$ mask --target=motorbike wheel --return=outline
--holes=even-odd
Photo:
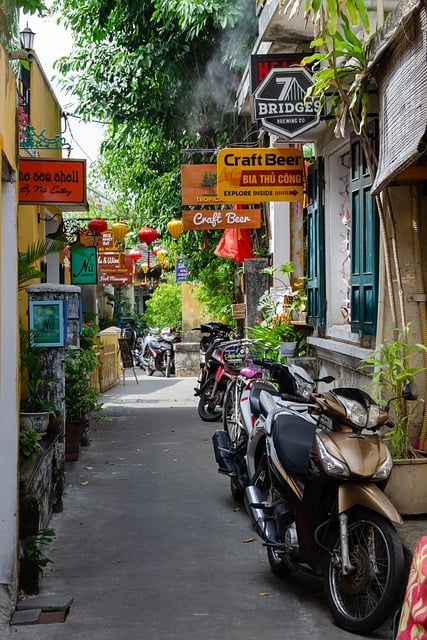
[[[223,425],[228,434],[233,445],[236,445],[240,438],[242,426],[242,421],[239,403],[241,394],[243,387],[240,381],[236,377],[228,383],[223,402]]]
[[[230,491],[232,496],[235,501],[240,503],[243,502],[244,496],[244,488],[242,488],[237,479],[235,476],[231,476],[230,479]]]
[[[349,512],[348,529],[348,539],[349,557],[354,568],[351,573],[343,576],[340,560],[340,538],[338,528],[328,542],[331,552],[326,559],[323,574],[327,601],[333,616],[338,626],[352,633],[364,635],[380,627],[396,609],[404,578],[404,557],[403,548],[395,529],[385,518],[374,512],[362,507]]]
[[[222,415],[222,408],[220,404],[221,399],[218,393],[213,397],[212,395],[214,384],[213,378],[204,388],[200,395],[200,399],[198,405],[198,410],[199,416],[203,421],[210,422],[218,421]]]

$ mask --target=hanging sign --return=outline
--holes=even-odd
[[[229,228],[261,228],[261,213],[260,209],[240,209],[236,210],[228,209],[204,209],[202,210],[182,210],[182,217],[185,230],[209,229],[211,230]]]
[[[88,204],[86,200],[86,160],[73,160],[67,159],[63,160],[28,158],[21,158],[19,162],[19,204],[54,204],[60,206],[64,210],[88,210]]]
[[[303,199],[304,175],[304,164],[302,152],[299,148],[235,148],[231,147],[222,149],[217,153],[218,192],[219,196],[228,202],[254,203],[262,201],[295,201]]]
[[[319,106],[319,99],[306,96],[308,90],[313,84],[312,75],[304,66],[287,68],[272,68],[266,77],[256,89],[253,95],[252,108],[254,120],[260,120],[262,127],[278,136],[296,139],[308,130],[318,125],[320,121]]]
[[[181,165],[182,204],[198,206],[207,205],[219,205],[225,203],[217,194],[217,164],[188,164],[186,165]]]
[[[276,68],[288,68],[296,65],[300,67],[302,59],[308,54],[303,52],[287,54],[280,53],[270,54],[257,54],[251,55],[250,64],[250,75],[251,93],[253,93],[259,85],[267,76],[271,69]]]
[[[106,248],[105,249],[99,248],[98,251],[98,269],[99,273],[98,280],[98,284],[104,284],[121,285],[132,284],[133,278],[132,274],[133,270],[131,261],[124,253],[117,250]]]
[[[71,248],[70,252],[71,282],[73,284],[97,284],[97,251],[95,246],[81,246],[77,248]]]

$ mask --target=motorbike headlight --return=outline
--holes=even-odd
[[[309,400],[312,394],[314,386],[314,382],[313,384],[297,375],[295,375],[295,379],[296,387],[297,394],[304,398],[304,399]]]
[[[324,471],[329,475],[344,477],[350,477],[350,471],[348,467],[345,463],[338,459],[330,453],[318,435],[316,438],[316,444],[319,456],[320,463]]]
[[[377,468],[373,477],[374,480],[384,480],[388,478],[392,470],[393,465],[393,461],[390,453],[387,449],[386,454],[386,458]]]
[[[358,401],[340,396],[340,400],[344,407],[346,411],[346,416],[350,422],[357,426],[361,428],[365,428],[368,423],[368,409],[358,402]]]

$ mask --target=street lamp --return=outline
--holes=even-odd
[[[33,49],[34,41],[35,34],[28,25],[28,22],[26,26],[20,33],[21,45],[27,51],[29,51]]]

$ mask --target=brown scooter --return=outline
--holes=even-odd
[[[327,602],[337,625],[350,632],[363,635],[379,627],[393,612],[405,578],[403,548],[393,523],[402,523],[400,515],[382,491],[392,470],[392,458],[378,431],[389,420],[388,407],[382,408],[364,391],[351,388],[337,388],[322,394],[314,394],[312,412],[317,415],[317,425],[279,408],[268,392],[261,392],[260,402],[268,414],[266,422],[266,455],[256,477],[263,476],[263,482],[246,487],[245,504],[257,533],[265,541],[271,570],[282,578],[298,568],[323,577]],[[416,400],[416,385],[406,385],[404,399]]]

